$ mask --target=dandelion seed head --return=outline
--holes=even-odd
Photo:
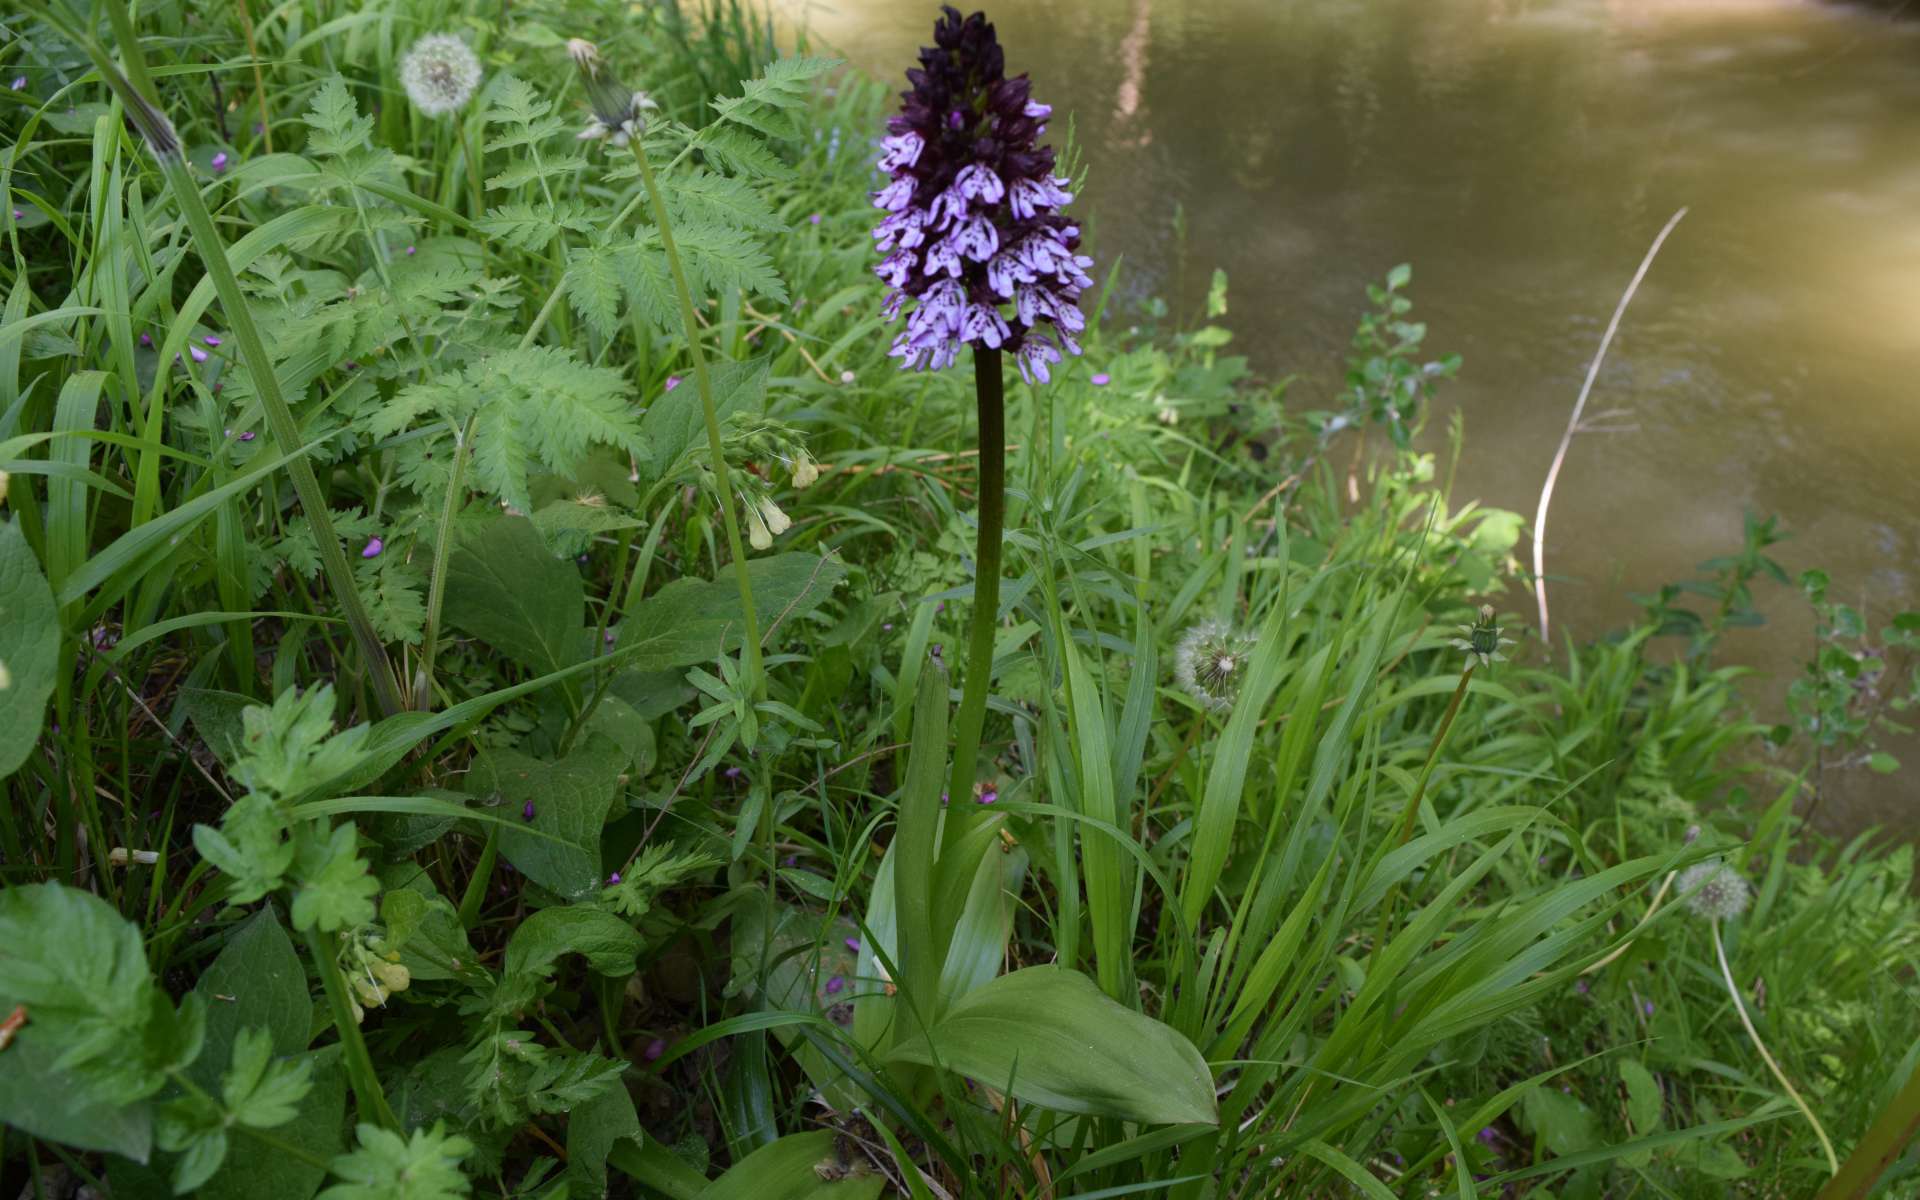
[[[1177,644],[1174,658],[1176,683],[1211,711],[1223,711],[1232,706],[1246,671],[1246,660],[1253,647],[1253,639],[1222,621],[1209,619],[1190,627]]]
[[[1731,920],[1745,913],[1751,901],[1751,888],[1744,876],[1723,861],[1717,859],[1696,864],[1682,873],[1675,884],[1689,910],[1699,917],[1715,921]]]
[[[410,100],[422,115],[432,118],[456,112],[468,103],[480,82],[482,70],[479,60],[463,40],[451,34],[429,34],[418,39],[402,60],[400,71],[401,82]]]

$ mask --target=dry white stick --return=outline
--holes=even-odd
[[[1558,475],[1568,452],[1602,362],[1616,333],[1625,311],[1663,243],[1688,210],[1683,206],[1672,216],[1653,241],[1617,305],[1596,354],[1590,364],[1581,390],[1544,482],[1534,524],[1533,543],[1533,562],[1541,638],[1551,656],[1552,644],[1550,637],[1544,556],[1545,534],[1549,504]]]

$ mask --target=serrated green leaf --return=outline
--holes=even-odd
[[[470,1185],[458,1166],[475,1149],[469,1139],[448,1134],[438,1121],[431,1129],[415,1129],[407,1139],[366,1122],[357,1126],[358,1149],[334,1159],[329,1168],[342,1181],[320,1193],[320,1200],[456,1200],[469,1194]]]
[[[543,908],[520,923],[508,944],[503,965],[508,974],[550,975],[554,963],[564,954],[578,954],[586,958],[590,967],[598,973],[614,977],[630,976],[635,970],[643,939],[626,921],[608,911],[582,906]]]
[[[647,449],[642,481],[649,482],[662,478],[689,449],[705,451],[704,408],[696,387],[682,386],[665,392],[649,406],[640,423],[641,438]],[[770,366],[764,357],[744,361],[727,359],[711,364],[710,379],[718,419],[723,426],[734,413],[757,413],[763,408]]]
[[[478,759],[468,777],[468,789],[477,796],[499,796],[504,811],[517,813],[532,805],[532,816],[525,825],[550,837],[535,837],[516,825],[503,827],[499,852],[530,879],[567,900],[579,899],[595,892],[601,885],[600,836],[614,798],[623,755],[616,745],[595,738],[559,762],[546,762],[512,751],[490,753]]]
[[[357,828],[348,822],[335,827],[324,840],[313,836],[303,843],[296,857],[295,872],[300,882],[294,894],[290,917],[295,927],[304,930],[315,927],[330,932],[373,921],[375,914],[374,898],[379,886],[356,851]]]
[[[271,907],[266,907],[242,924],[194,985],[207,1002],[206,1049],[189,1074],[204,1090],[212,1090],[241,1030],[252,1028],[266,1031],[273,1054],[284,1057],[304,1051],[311,1031],[313,1005],[306,972],[290,940]]]
[[[302,118],[309,128],[308,153],[324,157],[336,157],[366,146],[373,127],[373,117],[358,115],[356,106],[343,78],[336,74],[327,80],[315,93],[308,112]]]
[[[569,257],[565,278],[568,301],[575,310],[601,337],[611,337],[618,327],[621,292],[621,279],[613,260],[613,252],[602,247],[583,247],[574,250]]]
[[[619,649],[633,652],[628,664],[636,670],[661,670],[712,662],[738,649],[742,640],[743,611],[730,565],[717,580],[679,579],[635,606],[619,631]],[[837,559],[795,552],[749,560],[748,573],[757,608],[766,624],[765,639],[770,643],[782,625],[804,616],[820,606],[847,571]]]
[[[311,1063],[305,1059],[275,1060],[272,1035],[262,1028],[251,1027],[241,1030],[233,1043],[231,1064],[221,1083],[221,1097],[231,1119],[242,1125],[262,1129],[274,1128],[293,1119],[311,1087]]]

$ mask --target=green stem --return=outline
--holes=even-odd
[[[639,137],[630,141],[673,279],[682,322],[705,419],[712,469],[715,474],[721,512],[744,612],[743,658],[750,689],[756,701],[766,699],[766,684],[761,662],[759,626],[747,568],[748,561],[741,535],[723,446],[722,435],[692,296],[671,229],[668,211]]]
[[[1822,1125],[1806,1102],[1797,1091],[1761,1039],[1747,1012],[1738,987],[1732,975],[1720,934],[1719,923],[1716,919],[1710,927],[1721,972],[1738,1017],[1751,1041],[1776,1079],[1813,1129],[1828,1162],[1830,1174],[1837,1176],[1840,1168],[1832,1145]]]
[[[961,807],[970,799],[977,774],[977,759],[984,725],[998,619],[1001,554],[1005,504],[1004,486],[1005,470],[1004,393],[1001,350],[975,346],[974,355],[979,451],[979,490],[973,602],[970,623],[968,656],[961,703],[955,723],[954,757],[949,792],[952,806]]]
[[[265,347],[215,227],[186,165],[169,122],[148,97],[151,87],[127,5],[109,3],[106,7],[132,82],[120,74],[97,43],[86,37],[80,42],[136,120],[169,184],[249,369],[274,438],[285,452],[301,446],[298,425],[283,395],[272,359]],[[324,570],[358,646],[383,716],[395,714],[403,708],[399,688],[383,645],[361,599],[313,469],[303,456],[288,460],[286,467],[311,526]]]
[[[306,929],[303,936],[324,985],[342,1047],[350,1084],[355,1094],[361,1119],[370,1120],[387,1130],[398,1132],[401,1127],[385,1096],[354,1013],[347,983],[338,963],[338,944],[336,936],[316,928]]]
[[[1899,1093],[1881,1112],[1845,1161],[1819,1194],[1818,1200],[1862,1200],[1870,1194],[1882,1174],[1906,1149],[1920,1132],[1920,1067],[1916,1067]]]
[[[497,860],[500,825],[495,822],[488,824],[488,832],[480,858],[464,892],[458,912],[462,928],[470,930],[476,925]]]
[[[455,454],[435,547],[421,660],[414,686],[414,707],[421,711],[429,710],[433,675],[454,523],[464,496],[464,479],[473,422],[470,417],[465,426],[455,430]]]
[[[1464,701],[1477,660],[1470,658],[1463,670],[1457,687],[1430,744],[1430,750],[1403,814],[1397,834],[1392,843],[1393,848],[1405,845],[1410,839],[1425,790]],[[1391,887],[1383,904],[1380,924],[1369,954],[1369,964],[1383,949],[1389,935],[1400,897],[1401,886],[1397,880]],[[1375,864],[1386,851],[1384,847]]]

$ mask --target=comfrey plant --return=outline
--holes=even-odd
[[[1090,284],[1091,259],[1077,253],[1080,229],[1058,211],[1073,198],[1055,169],[1053,148],[1036,144],[1052,108],[1032,99],[1027,75],[1006,77],[1003,51],[983,12],[965,16],[946,5],[934,31],[935,46],[922,48],[899,114],[890,119],[879,165],[892,179],[872,200],[885,214],[874,230],[877,248],[886,256],[875,272],[892,287],[884,309],[890,321],[914,302],[890,352],[905,369],[943,369],[954,364],[963,345],[974,349],[980,447],[980,504],[969,659],[956,735],[953,792],[969,792],[985,708],[997,611],[1004,495],[1004,402],[1001,355],[1011,352],[1025,381],[1045,383],[1062,353],[1080,353],[1074,336],[1086,326],[1077,298]]]

